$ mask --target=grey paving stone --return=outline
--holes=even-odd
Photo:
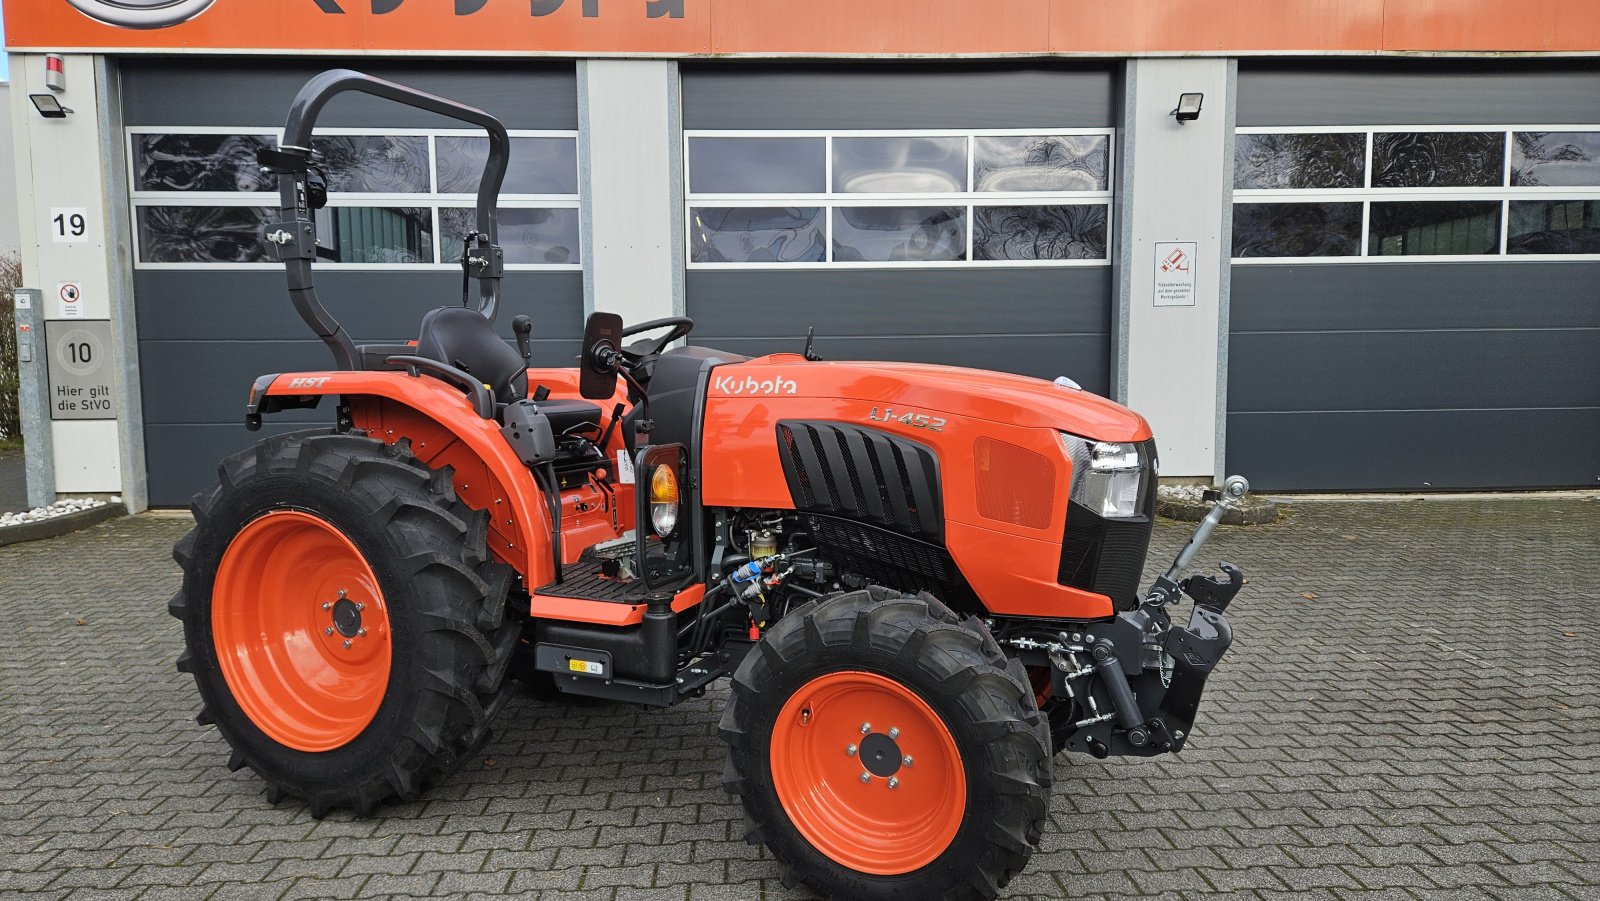
[[[1600,626],[1593,625],[1600,568],[1600,502],[1516,497],[1497,501],[1300,504],[1276,527],[1220,530],[1202,557],[1239,561],[1252,579],[1231,610],[1238,642],[1212,680],[1191,745],[1182,757],[1147,760],[1058,759],[1051,821],[1037,853],[1004,897],[1272,901],[1542,901],[1600,901]],[[195,726],[193,681],[172,671],[182,636],[163,608],[178,580],[168,552],[187,522],[139,516],[47,542],[0,548],[0,825],[0,895],[28,898],[435,898],[804,899],[807,892],[782,888],[772,856],[745,843],[742,811],[720,788],[723,751],[714,731],[727,689],[661,713],[593,702],[541,704],[520,695],[508,706],[485,753],[415,804],[388,803],[369,821],[340,812],[316,822],[297,801],[270,806],[255,775],[225,770],[226,750],[215,729]],[[1186,527],[1159,523],[1152,547],[1152,571],[1187,538]]]

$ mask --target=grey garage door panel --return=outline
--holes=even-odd
[[[1017,373],[1047,379],[1066,374],[1087,390],[1106,397],[1109,390],[1109,346],[1104,336],[1066,335],[1036,335],[1023,337],[993,338],[972,338],[961,336],[903,338],[818,338],[815,347],[824,359],[936,363]],[[803,338],[743,338],[707,340],[695,341],[722,349],[753,356],[781,352],[798,353],[803,346]]]
[[[1461,61],[1417,60],[1355,63],[1241,62],[1239,69],[1237,100],[1238,126],[1445,124],[1572,124],[1600,122],[1600,70],[1588,61]]]
[[[1478,489],[1514,485],[1526,487],[1594,487],[1600,478],[1600,407],[1583,410],[1542,410],[1357,413],[1229,414],[1227,446],[1228,471],[1243,473],[1259,489],[1273,491]]]
[[[695,339],[709,343],[715,337],[801,337],[813,325],[819,336],[975,335],[1110,334],[1110,267],[1038,268],[994,270],[711,271],[691,270],[687,278],[688,313],[696,322]]]
[[[124,124],[132,126],[219,126],[252,127],[282,125],[294,95],[307,80],[323,70],[351,64],[349,60],[175,60],[169,57],[158,60],[127,60],[122,63]],[[511,65],[480,61],[459,63],[358,60],[353,66],[361,71],[481,108],[500,118],[509,129],[577,129],[576,77],[574,64],[521,62]],[[318,124],[345,127],[453,127],[452,120],[370,96],[346,95],[331,101]]]
[[[214,270],[136,270],[134,276],[140,339],[249,339],[300,340],[311,336],[310,330],[293,310],[282,273],[218,269]],[[317,271],[318,297],[357,341],[407,340],[416,337],[423,314],[436,307],[460,305],[461,275],[446,271]],[[577,340],[583,329],[582,272],[511,272],[505,277],[496,329],[509,339],[511,318],[522,313],[533,318],[535,338]]]
[[[1497,408],[1600,407],[1600,328],[1586,329],[1507,331],[1362,332],[1234,335],[1230,338],[1228,399],[1230,412],[1486,409]]]
[[[247,448],[263,438],[299,429],[318,428],[316,423],[267,422],[259,432],[245,430],[242,419],[232,423],[200,425],[147,425],[145,432],[150,498],[150,505],[160,507],[187,507],[195,493],[209,489],[218,482],[218,465],[227,456]],[[331,414],[327,424],[331,429]]]
[[[1245,332],[1459,328],[1567,328],[1600,327],[1600,262],[1523,262],[1266,264],[1233,266],[1231,275],[1230,326],[1235,335]]]
[[[1113,127],[1116,70],[1106,63],[1031,63],[965,64],[684,64],[683,69],[684,125],[691,129],[801,129]]]

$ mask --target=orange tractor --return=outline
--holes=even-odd
[[[194,500],[195,528],[174,548],[185,577],[169,608],[183,623],[187,647],[177,666],[196,678],[204,724],[214,724],[231,747],[230,768],[251,767],[267,784],[269,798],[300,797],[317,818],[340,806],[366,815],[390,799],[412,800],[484,745],[517,680],[556,693],[666,708],[732,676],[720,733],[730,749],[724,783],[744,803],[751,841],[766,844],[790,881],[832,898],[991,898],[1026,864],[1048,819],[1053,752],[1148,756],[1184,748],[1207,677],[1232,640],[1223,612],[1244,578],[1228,563],[1223,578],[1181,577],[1208,531],[1247,486],[1233,478],[1177,562],[1145,592],[1138,589],[1151,532],[1157,465],[1151,432],[1141,416],[1070,384],[941,366],[821,361],[811,351],[754,358],[676,343],[694,324],[681,316],[625,327],[616,315],[592,314],[573,369],[529,369],[531,321],[515,317],[516,350],[493,331],[503,266],[494,211],[510,148],[505,128],[483,111],[344,69],[318,75],[295,98],[280,145],[260,157],[280,183],[281,217],[264,236],[286,268],[295,309],[334,352],[335,369],[261,376],[249,391],[246,426],[284,409],[331,406],[335,427],[273,436],[221,463],[219,484]],[[462,267],[478,284],[478,301],[432,311],[411,343],[355,345],[315,296],[315,212],[327,194],[310,135],[323,104],[347,90],[377,95],[483,127],[491,146]],[[1169,612],[1187,594],[1195,604],[1185,625]]]

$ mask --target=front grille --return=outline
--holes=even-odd
[[[1107,519],[1074,502],[1069,504],[1058,575],[1058,583],[1110,596],[1118,609],[1133,609],[1139,604],[1139,588],[1152,531],[1155,500],[1155,447],[1152,439],[1141,445],[1140,456],[1145,462],[1140,492],[1141,516],[1123,519]]]
[[[776,427],[782,465],[796,510],[848,517],[935,542],[943,542],[943,524],[938,459],[931,449],[915,441],[865,427],[829,422],[784,420]]]

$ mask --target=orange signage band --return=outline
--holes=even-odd
[[[5,0],[5,27],[13,51],[325,53],[604,56],[791,56],[896,57],[1194,54],[1198,55],[1551,53],[1568,55],[1600,53],[1600,4],[1592,0],[1011,0],[269,0]]]

